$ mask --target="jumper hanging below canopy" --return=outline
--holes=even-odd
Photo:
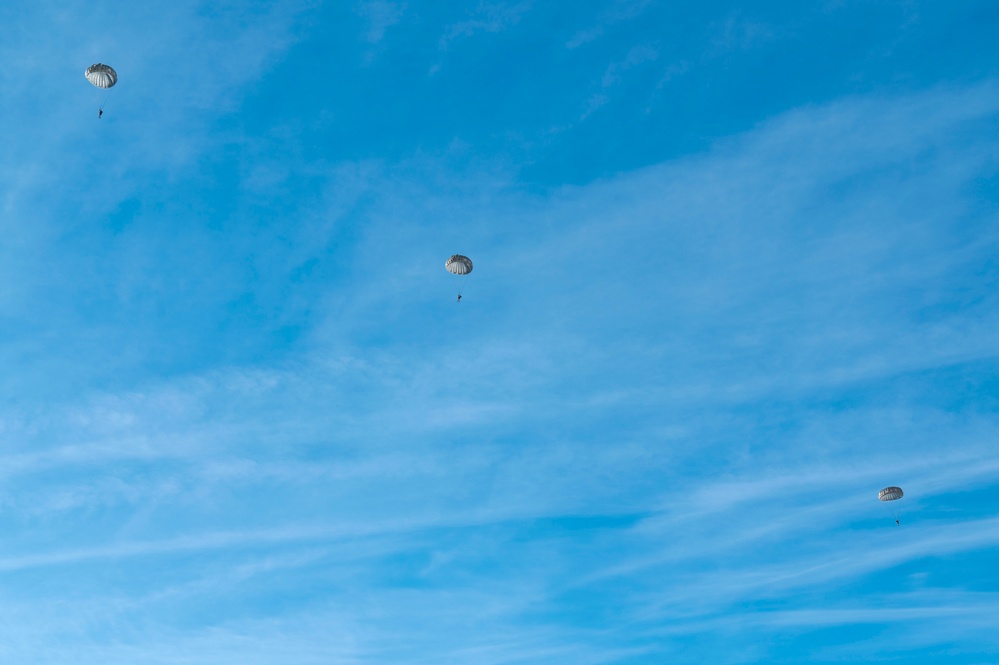
[[[473,265],[471,259],[464,255],[456,254],[449,257],[445,264],[445,269],[452,274],[461,277],[461,282],[457,297],[457,302],[461,302],[463,289],[467,280],[467,276],[473,271]]]
[[[106,91],[99,107],[98,116],[99,119],[103,116],[104,108],[110,94],[110,89],[117,83],[118,77],[117,73],[111,66],[101,63],[96,63],[85,69],[85,76],[90,83],[96,87]]]

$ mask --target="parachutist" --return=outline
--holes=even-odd
[[[108,65],[100,63],[96,63],[85,69],[85,77],[91,84],[97,88],[109,91],[104,95],[104,100],[99,106],[98,118],[100,119],[103,114],[103,106],[107,101],[110,90],[117,83],[118,77],[116,71]]]
[[[455,254],[448,258],[445,264],[445,269],[453,275],[460,276],[465,276],[472,272],[473,267],[471,259],[463,255]],[[462,297],[460,291],[463,289],[459,288],[459,292],[457,298],[457,302],[460,303]]]
[[[895,486],[888,486],[878,492],[878,499],[882,502],[892,502],[900,500],[904,495],[902,488]],[[892,517],[896,517],[896,525],[900,526],[900,512],[897,508],[896,509],[891,510]]]

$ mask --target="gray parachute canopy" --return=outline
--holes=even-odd
[[[899,500],[904,496],[903,490],[899,487],[895,486],[889,486],[879,491],[878,496],[879,500],[883,502]]]
[[[117,73],[113,68],[106,64],[96,63],[87,68],[85,72],[86,77],[95,87],[106,89],[113,87],[117,81]]]
[[[455,275],[465,275],[470,273],[473,269],[472,261],[466,256],[455,254],[450,257],[445,263],[445,267],[447,271]]]

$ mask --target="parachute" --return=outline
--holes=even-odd
[[[899,518],[900,512],[898,505],[890,502],[896,502],[904,496],[903,490],[899,487],[895,486],[889,486],[882,489],[878,492],[878,500],[882,502],[892,515],[898,526],[900,523]]]
[[[108,89],[114,86],[117,82],[117,74],[115,70],[107,64],[97,63],[88,67],[84,73],[88,81],[98,88]]]
[[[450,256],[445,265],[445,269],[449,272],[455,275],[466,275],[472,272],[473,268],[472,260],[465,256],[457,254]]]
[[[900,487],[894,486],[889,486],[879,491],[878,496],[879,500],[883,502],[894,501],[901,499],[904,495],[903,491]]]
[[[108,65],[100,63],[96,63],[85,69],[85,76],[89,82],[98,88],[106,91],[102,102],[99,107],[98,118],[102,117],[104,111],[104,107],[110,94],[110,89],[117,83],[118,77],[116,71]]]
[[[457,301],[461,303],[462,293],[469,274],[473,271],[472,261],[468,257],[458,254],[456,254],[449,257],[445,264],[445,269],[452,274],[461,277],[461,285],[458,292]]]

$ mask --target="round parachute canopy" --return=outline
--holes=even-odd
[[[470,273],[473,269],[472,261],[466,256],[456,254],[453,255],[446,261],[445,266],[446,270],[451,273],[457,275],[465,275]]]
[[[86,78],[96,87],[106,89],[113,87],[117,81],[117,73],[113,68],[105,64],[98,63],[92,65],[86,69],[85,74]]]
[[[903,491],[900,487],[890,486],[879,491],[878,496],[879,500],[883,502],[899,500],[904,496]]]

